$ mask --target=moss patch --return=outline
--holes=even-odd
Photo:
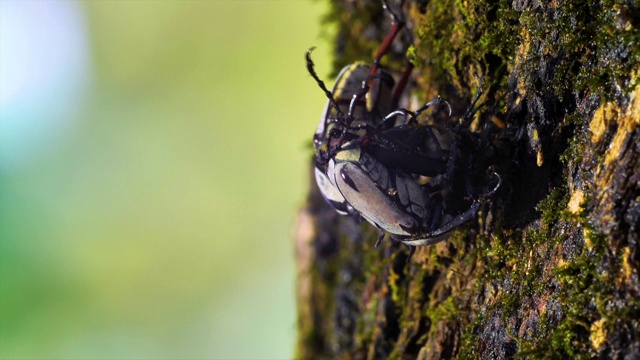
[[[629,229],[640,215],[640,198],[623,192],[638,179],[620,171],[625,164],[633,165],[638,129],[638,94],[631,93],[640,61],[640,12],[633,2],[561,0],[544,3],[520,0],[449,0],[405,2],[405,12],[413,27],[414,46],[407,50],[418,69],[414,74],[418,85],[414,92],[423,100],[437,93],[450,100],[455,114],[465,110],[476,86],[475,74],[485,78],[485,94],[479,115],[497,119],[509,140],[495,146],[500,159],[497,168],[505,183],[497,198],[479,217],[484,220],[469,224],[444,243],[418,250],[409,265],[405,265],[406,251],[386,241],[379,250],[373,248],[377,235],[367,223],[356,226],[358,232],[343,231],[345,220],[341,219],[325,231],[349,234],[338,238],[335,252],[317,262],[318,272],[312,280],[325,283],[314,288],[318,309],[314,331],[306,341],[317,341],[319,352],[327,357],[396,358],[419,356],[473,358],[568,358],[619,357],[640,346],[637,336],[640,303],[638,299],[638,243]],[[388,18],[377,3],[336,1],[328,20],[338,25],[335,70],[355,61],[371,59],[388,29]],[[385,64],[401,68],[406,53],[394,49]],[[423,3],[425,12],[419,12],[415,3]],[[329,334],[319,341],[320,333]]]

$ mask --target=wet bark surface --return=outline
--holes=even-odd
[[[298,305],[299,319],[297,358],[409,359],[476,358],[589,358],[640,359],[640,120],[640,9],[635,1],[496,1],[450,1],[405,1],[400,11],[408,26],[383,64],[393,71],[403,68],[407,52],[416,66],[412,80],[412,103],[423,103],[438,94],[452,103],[454,117],[463,114],[478,85],[476,75],[483,78],[483,96],[476,117],[501,129],[494,164],[504,183],[494,198],[483,206],[477,217],[458,229],[447,241],[419,249],[408,263],[406,247],[388,240],[375,249],[377,230],[367,223],[337,214],[321,197],[310,172],[310,190],[306,205],[300,211],[295,242],[298,265]],[[334,69],[355,61],[370,59],[391,24],[378,2],[352,2],[335,0],[326,20],[337,25]]]

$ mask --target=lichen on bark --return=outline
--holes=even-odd
[[[497,165],[504,182],[496,198],[474,220],[455,232],[447,242],[419,249],[408,264],[407,253],[400,245],[388,242],[374,249],[376,233],[372,226],[336,214],[324,202],[312,180],[307,205],[301,210],[297,236],[299,329],[297,358],[514,358],[636,358],[640,352],[640,131],[640,10],[637,2],[558,0],[543,3],[535,0],[447,1],[405,1],[402,12],[410,26],[384,64],[401,69],[407,52],[416,66],[412,95],[423,102],[437,94],[451,101],[455,115],[465,111],[477,86],[476,75],[484,78],[481,116],[505,125],[511,141],[506,141]],[[359,60],[369,60],[390,25],[377,1],[364,3],[336,0],[326,20],[338,24],[334,68]]]

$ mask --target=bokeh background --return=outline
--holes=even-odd
[[[308,46],[319,46],[314,54],[320,76],[329,74],[330,29],[322,28],[321,19],[328,5],[319,1],[224,1],[124,1],[0,0],[0,357],[4,359],[229,358],[290,358],[293,354],[296,325],[294,252],[292,237],[296,212],[304,200],[311,138],[324,104],[323,94],[306,72],[303,56]]]

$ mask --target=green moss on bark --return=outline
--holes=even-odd
[[[504,358],[617,358],[640,352],[640,286],[638,265],[640,261],[640,105],[637,77],[640,70],[640,13],[637,2],[558,0],[548,3],[520,0],[425,1],[424,13],[419,12],[420,2],[407,2],[403,8],[412,36],[404,34],[384,64],[400,69],[408,52],[416,66],[413,92],[422,102],[437,92],[450,101],[457,117],[466,109],[476,86],[475,74],[484,78],[484,93],[479,115],[504,125],[509,139],[498,145],[497,168],[505,183],[495,199],[481,210],[477,220],[458,230],[450,239],[438,245],[419,249],[407,265],[405,249],[386,240],[378,250],[373,247],[378,234],[367,224],[336,216],[313,191],[307,209],[317,219],[310,260],[313,265],[300,279],[311,279],[311,296],[303,297],[310,305],[312,316],[302,311],[298,352],[300,358]],[[390,24],[377,2],[334,1],[327,21],[339,24],[334,70],[354,61],[371,59]]]

